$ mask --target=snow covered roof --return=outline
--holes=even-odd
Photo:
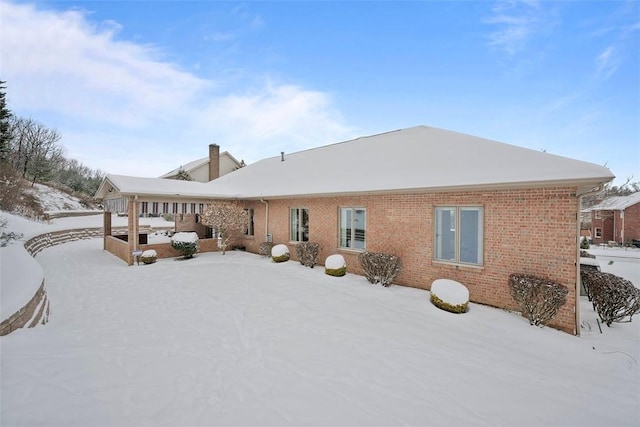
[[[160,178],[167,178],[172,177],[178,174],[181,169],[188,173],[193,170],[209,162],[209,157],[205,157],[200,159],[199,159],[180,166],[160,176]]]
[[[417,126],[293,153],[264,159],[206,183],[167,180],[156,178],[138,178],[115,175],[108,175],[95,197],[103,198],[109,194],[106,182],[123,195],[149,195],[186,196],[202,198],[265,198],[319,196],[346,194],[369,194],[438,191],[518,188],[559,185],[594,186],[611,180],[615,177],[607,167],[459,133],[425,126]]]
[[[208,156],[197,160],[190,162],[160,176],[160,178],[168,178],[177,175],[180,170],[184,170],[185,172],[190,173],[202,166],[209,163],[210,158]],[[226,156],[230,159],[240,167],[241,163],[232,155],[227,151],[225,151],[219,154],[222,162],[222,156]]]
[[[590,210],[624,210],[633,205],[640,203],[640,192],[637,192],[627,196],[616,196],[610,197],[606,199],[600,203],[590,208]]]
[[[356,193],[364,194],[477,189],[491,189],[558,185],[594,186],[615,178],[610,170],[602,166],[455,132],[424,126],[417,126],[289,154],[265,159],[207,183],[212,193],[225,194],[240,194],[245,198],[314,196]]]
[[[105,178],[98,189],[95,196],[98,199],[108,199],[111,193],[118,196],[158,196],[185,197],[199,199],[210,199],[216,197],[208,186],[204,183],[193,181],[174,180],[170,179],[135,177],[109,174]],[[227,194],[218,196],[226,197]]]

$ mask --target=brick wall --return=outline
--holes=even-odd
[[[609,211],[599,211],[599,218],[596,217],[596,213],[594,210],[592,213],[592,223],[593,243],[595,244],[606,243],[614,240],[614,215],[619,215],[619,212]],[[596,228],[601,228],[601,237],[596,237]]]
[[[357,258],[358,251],[338,249],[339,207],[366,207],[366,246],[369,251],[389,253],[401,257],[404,268],[395,283],[428,290],[434,279],[447,278],[459,281],[469,288],[471,301],[508,309],[517,309],[509,293],[508,276],[513,273],[526,273],[554,280],[569,287],[568,301],[551,325],[574,334],[576,328],[574,315],[577,250],[577,200],[575,188],[550,188],[544,189],[421,194],[310,198],[269,201],[269,231],[273,236],[273,242],[287,244],[295,260],[295,242],[289,242],[289,208],[309,208],[309,240],[320,244],[319,263],[323,264],[327,256],[338,252],[346,258],[349,273],[362,274]],[[484,265],[480,267],[463,266],[434,261],[433,245],[434,237],[434,207],[439,206],[455,206],[459,205],[484,206]],[[256,253],[265,235],[265,203],[249,201],[244,205],[254,209],[255,237],[243,240],[247,250]]]
[[[624,236],[625,242],[635,239],[640,239],[640,203],[634,205],[627,208],[624,212]]]

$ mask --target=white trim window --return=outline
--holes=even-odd
[[[346,207],[340,209],[339,240],[339,247],[349,249],[362,250],[366,249],[366,208],[356,208]]]
[[[252,208],[248,208],[244,210],[247,212],[247,227],[244,234],[248,236],[253,236],[254,234],[254,209]]]
[[[483,208],[474,206],[453,206],[449,207],[435,207],[434,260],[460,264],[483,265]]]
[[[309,210],[305,208],[290,208],[290,241],[295,242],[303,242],[309,240]]]
[[[594,237],[597,238],[602,238],[602,228],[598,227],[596,227],[594,231]]]

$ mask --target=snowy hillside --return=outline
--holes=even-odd
[[[35,196],[40,202],[44,211],[48,213],[56,213],[62,211],[86,211],[95,210],[94,208],[85,206],[80,199],[67,193],[46,185],[36,183],[33,187],[29,188],[27,191]]]

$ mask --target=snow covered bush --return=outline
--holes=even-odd
[[[568,288],[561,284],[548,280],[525,274],[512,274],[509,278],[509,284],[512,297],[521,309],[523,314],[527,317],[531,325],[542,326],[546,325],[557,313],[561,306],[565,304],[568,292]]]
[[[287,246],[283,244],[279,244],[272,247],[271,254],[272,260],[277,263],[288,261],[290,259],[290,255],[289,250]]]
[[[634,287],[631,282],[613,274],[591,270],[581,271],[581,279],[584,287],[588,290],[594,309],[598,314],[602,322],[609,326],[614,322],[618,322],[631,321],[633,315],[640,312],[640,289]]]
[[[433,304],[440,309],[454,313],[464,313],[468,310],[469,296],[469,291],[465,286],[458,282],[446,279],[437,279],[432,283],[430,291],[431,295],[430,299]]]
[[[271,255],[271,251],[274,245],[274,243],[266,241],[262,243],[261,243],[259,247],[259,254],[264,257],[270,257]]]
[[[584,249],[585,250],[590,248],[589,240],[585,237],[581,237],[580,244],[580,249]]]
[[[10,232],[6,232],[2,229],[6,227],[8,220],[4,218],[0,218],[0,247],[5,247],[12,240],[19,240],[24,236],[20,233]]]
[[[244,234],[248,225],[248,213],[238,202],[232,201],[216,201],[218,202],[209,203],[201,215],[201,223],[216,230],[219,238],[220,246],[223,256],[226,252],[226,248],[233,244],[235,240],[241,238]]]
[[[580,257],[583,258],[591,258],[595,259],[596,257],[596,256],[591,254],[585,250],[580,250]]]
[[[346,273],[346,262],[343,256],[339,254],[329,255],[325,261],[325,274],[337,277],[343,277]]]
[[[199,242],[198,238],[197,233],[193,232],[178,232],[173,235],[171,239],[171,246],[175,249],[181,252],[184,259],[192,258],[194,254],[198,251],[199,247]]]
[[[141,255],[140,260],[145,264],[151,264],[156,262],[157,258],[157,253],[155,250],[149,249],[151,250],[145,250]]]
[[[299,242],[296,246],[296,253],[301,264],[307,267],[313,268],[317,263],[317,258],[319,250],[319,244],[310,242]]]
[[[365,273],[365,276],[371,284],[379,283],[386,287],[390,286],[400,272],[402,268],[400,259],[396,256],[383,253],[365,252],[361,252],[358,257],[360,263]]]

